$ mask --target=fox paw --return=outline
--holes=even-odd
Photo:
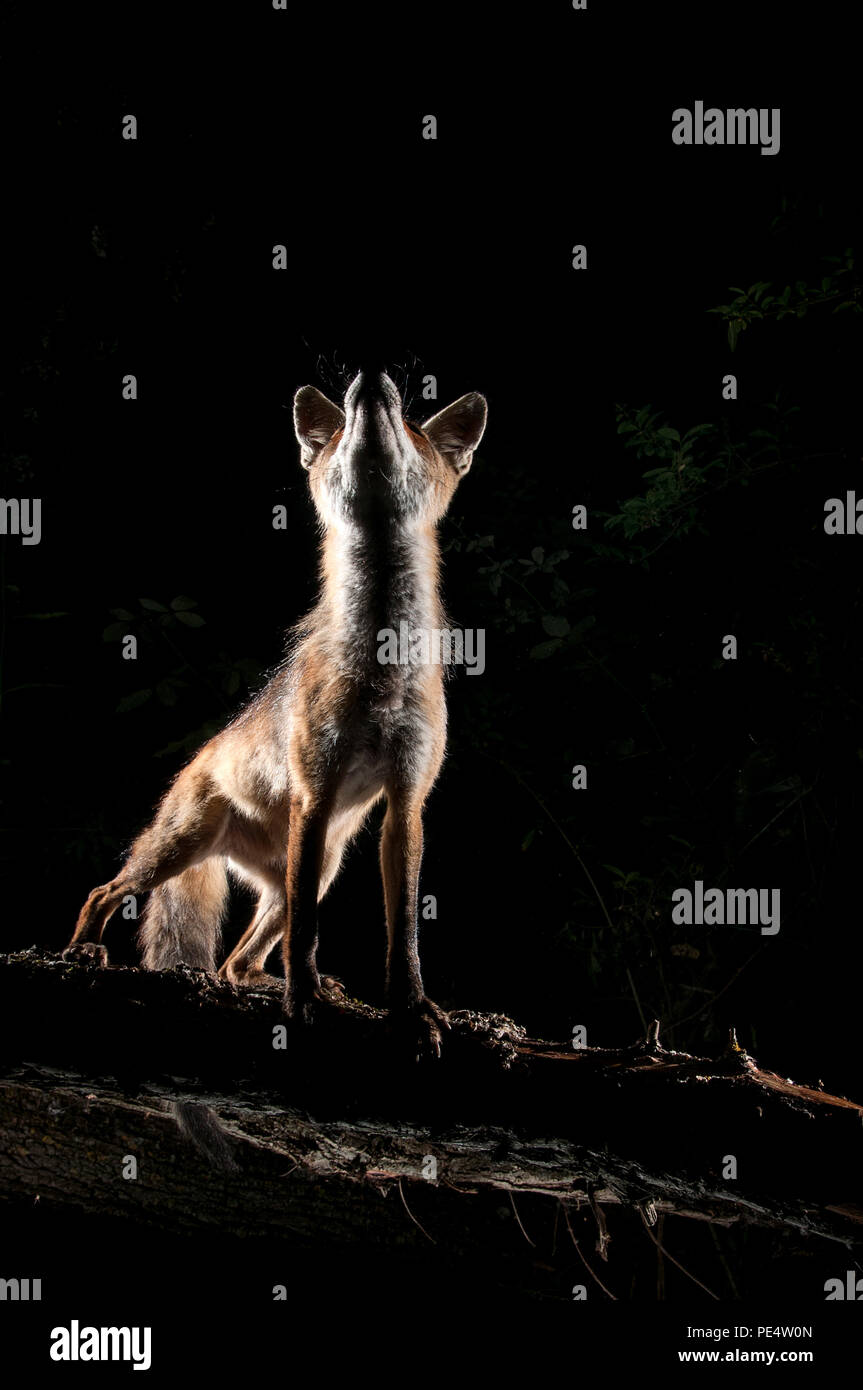
[[[342,1013],[338,1001],[339,996],[336,992],[327,990],[322,979],[321,986],[315,989],[310,995],[301,997],[295,996],[285,997],[285,1013],[290,1021],[302,1027],[310,1026],[327,1016]]]
[[[223,966],[218,973],[219,978],[228,982],[239,988],[261,991],[266,990],[284,990],[284,980],[259,969],[250,969],[246,970],[232,969],[228,970]]]
[[[106,947],[100,943],[82,941],[70,944],[62,953],[62,959],[67,960],[72,960],[98,968],[105,968],[108,964],[108,955]]]
[[[390,1008],[390,1021],[394,1031],[403,1037],[405,1041],[416,1049],[416,1060],[426,1057],[440,1058],[444,1032],[449,1031],[450,1023],[447,1013],[430,999],[424,997],[406,1008]]]

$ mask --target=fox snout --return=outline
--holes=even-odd
[[[408,452],[402,416],[402,400],[398,389],[385,371],[361,370],[348,388],[344,403],[345,423],[338,451],[344,461],[356,464],[369,463],[406,464]]]
[[[402,401],[398,390],[385,370],[378,368],[363,368],[357,374],[349,386],[345,395],[344,406],[346,417],[358,405],[381,402],[388,404],[398,412],[401,412]]]

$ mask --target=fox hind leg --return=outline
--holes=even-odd
[[[72,938],[63,955],[67,958],[89,958],[107,965],[107,952],[101,941],[104,926],[126,896],[156,890],[209,856],[221,835],[225,820],[226,804],[219,798],[184,788],[182,777],[165,798],[154,821],[135,841],[121,870],[112,881],[94,888],[80,912]],[[146,914],[142,927],[145,949],[152,962],[160,954],[156,947],[159,931],[168,932],[168,921],[164,911],[170,900],[169,894],[156,899],[162,910]],[[196,889],[213,905],[215,876],[210,871],[201,874],[195,881],[186,883],[186,904],[196,896]],[[190,940],[192,955],[199,959],[207,959],[207,952]],[[164,960],[177,953],[165,947]],[[152,963],[149,968],[167,968]]]
[[[251,922],[241,938],[218,972],[220,977],[237,986],[259,988],[284,988],[284,981],[265,972],[267,956],[284,935],[287,917],[287,903],[284,887],[271,886],[262,890]]]

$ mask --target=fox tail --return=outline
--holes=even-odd
[[[221,943],[221,927],[226,905],[228,883],[225,861],[217,857],[212,857],[194,865],[152,890],[142,918],[138,939],[143,955],[143,966],[149,970],[166,970],[181,964],[212,972],[216,971],[216,953]]]

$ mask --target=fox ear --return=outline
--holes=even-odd
[[[470,468],[474,451],[480,442],[485,429],[487,414],[487,402],[481,394],[473,392],[465,395],[426,421],[422,428],[436,448],[453,467],[460,477]]]
[[[297,391],[294,400],[294,421],[296,437],[301,447],[301,465],[309,469],[320,451],[338,429],[344,427],[345,419],[343,411],[314,387],[307,385]]]

